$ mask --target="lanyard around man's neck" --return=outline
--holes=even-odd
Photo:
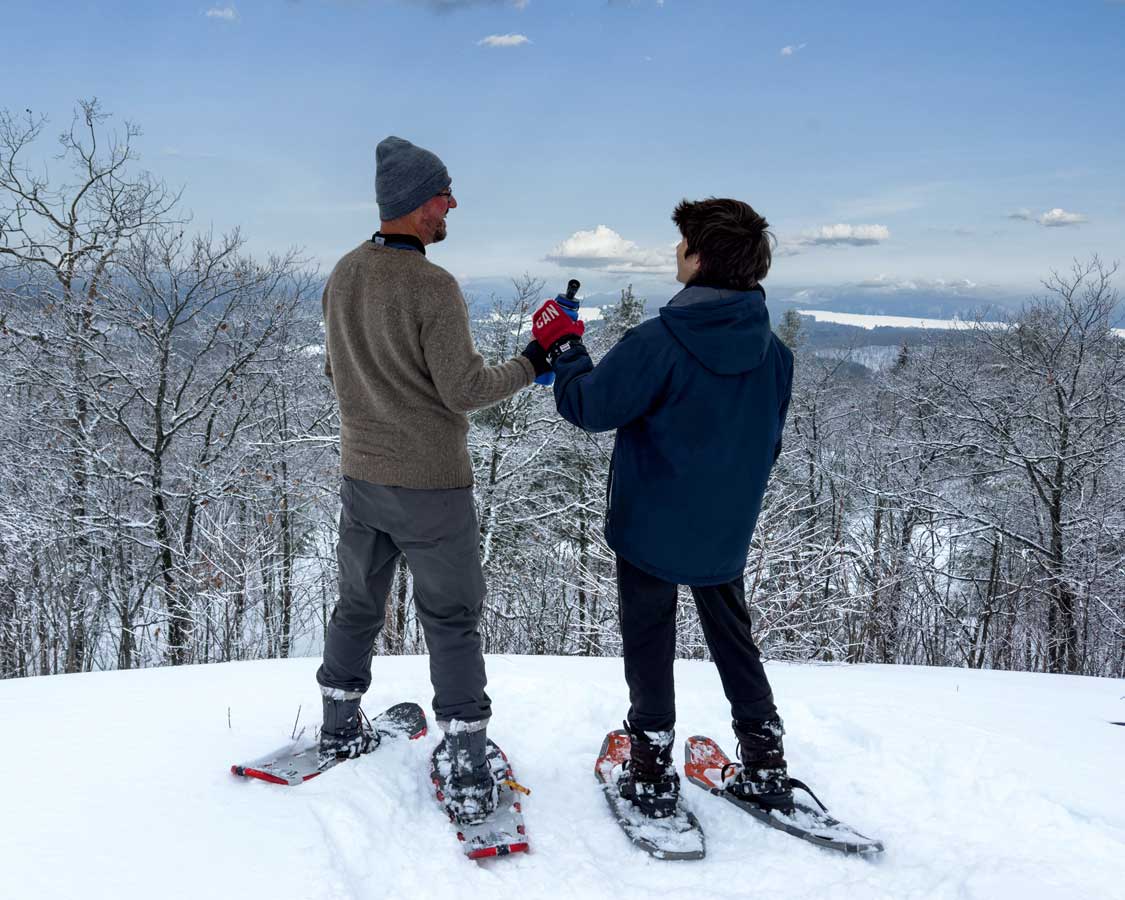
[[[400,234],[383,234],[377,231],[370,240],[378,246],[385,246],[393,249],[408,250],[419,252],[425,255],[424,243],[414,235]]]

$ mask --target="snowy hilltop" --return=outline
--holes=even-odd
[[[761,826],[721,800],[685,784],[684,795],[707,833],[707,858],[698,862],[660,862],[633,848],[609,816],[592,771],[603,734],[619,726],[627,705],[619,659],[495,656],[487,658],[495,714],[490,732],[510,757],[516,777],[533,792],[524,804],[531,852],[490,862],[467,861],[433,796],[428,767],[437,729],[417,742],[402,741],[292,789],[234,777],[229,766],[275,749],[296,730],[317,726],[321,701],[313,674],[319,659],[300,659],[44,677],[0,682],[0,708],[9,736],[0,752],[6,825],[0,851],[3,897],[39,898],[451,898],[779,898],[1119,898],[1125,879],[1125,726],[1125,681],[1109,679],[941,668],[770,664],[769,675],[785,712],[791,774],[810,783],[835,814],[886,842],[886,852],[876,861],[833,854]],[[733,752],[729,712],[712,664],[677,661],[677,764],[685,737],[707,733]],[[403,699],[429,707],[429,683],[426,657],[378,657],[364,707],[373,713]]]

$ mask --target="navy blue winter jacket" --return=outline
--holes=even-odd
[[[700,586],[726,583],[741,576],[770,470],[780,452],[782,433],[792,387],[793,354],[771,331],[763,290],[737,292],[693,285],[680,292],[653,318],[628,331],[595,367],[582,346],[569,350],[556,361],[555,399],[560,415],[579,428],[593,432],[618,429],[610,469],[605,536],[610,547],[633,565],[668,582]]]

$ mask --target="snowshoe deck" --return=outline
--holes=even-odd
[[[529,847],[522,810],[522,795],[530,792],[517,783],[507,756],[490,738],[487,743],[488,759],[498,786],[497,808],[484,822],[475,825],[457,824],[445,804],[444,792],[448,771],[443,771],[437,757],[440,747],[435,749],[431,767],[431,776],[437,799],[457,829],[457,836],[467,857],[476,860],[505,856],[528,851]]]
[[[630,737],[623,729],[607,733],[595,765],[595,774],[614,818],[632,843],[655,858],[670,860],[689,860],[702,859],[705,855],[704,833],[697,819],[680,798],[675,815],[662,819],[654,819],[643,814],[628,800],[620,796],[617,789],[617,779],[622,763],[630,757]]]
[[[258,779],[274,784],[293,786],[301,784],[346,760],[333,760],[320,764],[318,760],[318,741],[305,738],[293,742],[273,752],[250,762],[232,765],[231,772],[239,776]],[[427,732],[426,718],[422,708],[415,703],[405,702],[391,707],[370,721],[372,727],[380,737],[380,746],[383,739],[406,738],[413,740],[424,736]]]
[[[703,789],[727,800],[765,824],[822,847],[850,854],[878,854],[884,850],[882,842],[865,836],[830,815],[826,811],[797,800],[792,814],[768,809],[750,801],[742,800],[726,789],[721,776],[725,768],[732,762],[713,740],[704,736],[692,736],[685,743],[685,775],[690,782]],[[793,780],[794,787],[808,789],[800,782]]]

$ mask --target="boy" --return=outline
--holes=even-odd
[[[582,328],[549,301],[535,314],[532,331],[556,370],[555,397],[559,414],[577,427],[594,432],[616,429],[605,531],[608,544],[615,551],[626,678],[631,702],[626,723],[632,754],[617,783],[620,794],[651,818],[665,818],[676,813],[680,779],[671,761],[675,718],[673,674],[677,585],[690,585],[708,645],[730,702],[742,766],[729,787],[738,796],[768,808],[791,811],[793,802],[782,743],[783,730],[753,636],[742,584],[745,562],[770,470],[777,459],[792,386],[793,354],[771,331],[762,283],[772,263],[768,222],[742,201],[713,198],[679,204],[672,217],[683,237],[677,248],[677,280],[686,286],[653,318],[632,329],[595,367],[581,342]]]

